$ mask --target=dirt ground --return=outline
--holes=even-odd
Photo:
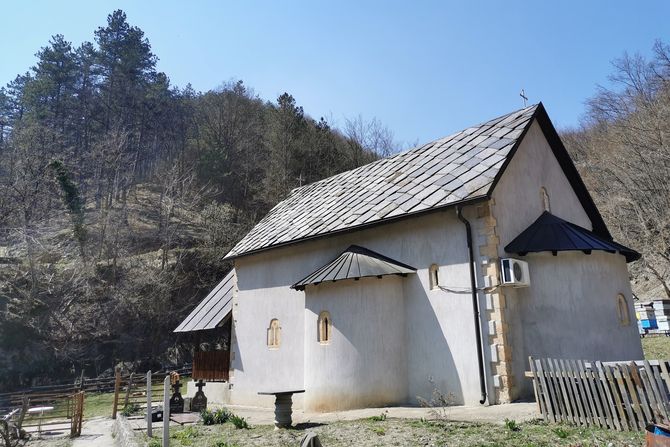
[[[170,446],[230,447],[237,446],[275,446],[298,447],[305,433],[312,432],[317,434],[324,447],[429,446],[625,446],[641,446],[643,442],[643,433],[625,433],[594,429],[578,429],[574,427],[547,424],[539,420],[503,426],[497,424],[396,419],[389,418],[385,420],[373,420],[369,419],[321,424],[317,423],[300,425],[291,430],[275,430],[270,426],[255,426],[248,430],[236,429],[230,422],[223,425],[206,427],[201,425],[172,430]]]
[[[69,439],[69,427],[45,432],[40,435],[35,433],[27,445],[30,447],[114,447],[114,439],[111,434],[112,430],[112,419],[101,417],[97,417],[84,421],[82,428],[82,435],[74,439]]]

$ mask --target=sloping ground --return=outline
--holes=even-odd
[[[547,424],[538,420],[524,423],[509,423],[505,425],[486,423],[443,421],[431,421],[423,419],[389,419],[379,421],[368,419],[322,424],[304,424],[289,430],[274,430],[272,426],[254,426],[247,430],[237,429],[230,423],[218,426],[196,426],[175,428],[171,430],[170,446],[252,446],[256,447],[281,446],[299,446],[302,438],[309,432],[316,433],[324,447],[423,446],[448,446],[452,447],[483,446],[642,446],[644,435],[640,432],[617,432],[598,429],[580,429],[568,426]]]

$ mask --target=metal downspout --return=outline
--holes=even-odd
[[[481,397],[479,403],[483,405],[487,399],[487,393],[484,366],[482,341],[480,319],[480,315],[475,273],[473,247],[472,231],[470,223],[462,214],[462,206],[456,207],[458,219],[465,224],[469,259],[469,266],[473,309],[478,362]]]

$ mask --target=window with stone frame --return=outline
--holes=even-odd
[[[329,344],[331,340],[332,336],[332,322],[330,314],[326,311],[322,311],[319,315],[318,320],[318,332],[317,336],[319,343],[324,344]]]
[[[617,294],[617,311],[619,322],[621,326],[628,326],[630,323],[630,318],[627,300],[623,294]]]
[[[268,348],[273,349],[278,349],[281,343],[281,328],[278,319],[272,319],[269,326],[267,330],[267,342]]]

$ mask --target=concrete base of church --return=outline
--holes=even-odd
[[[216,405],[224,405],[230,403],[230,384],[227,382],[206,382],[203,392],[207,398],[208,407],[213,404]],[[197,391],[196,382],[192,380],[187,383],[186,397],[194,397]]]

